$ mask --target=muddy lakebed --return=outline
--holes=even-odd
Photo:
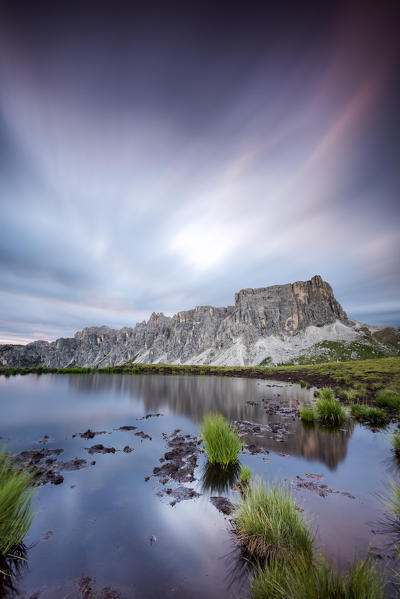
[[[398,465],[390,449],[389,428],[374,431],[351,421],[337,431],[302,424],[297,413],[300,405],[313,402],[313,391],[288,383],[263,380],[200,376],[126,375],[31,375],[0,378],[0,440],[21,464],[31,462],[43,473],[34,504],[36,516],[26,539],[26,558],[15,577],[2,587],[2,597],[20,596],[26,598],[148,598],[160,596],[186,598],[227,598],[248,596],[249,566],[241,558],[230,523],[230,508],[240,499],[236,488],[238,469],[208,468],[199,437],[199,427],[206,412],[219,412],[231,422],[235,422],[245,445],[239,461],[270,483],[284,481],[292,488],[294,497],[309,518],[325,556],[339,566],[370,553],[389,570],[395,567],[392,535],[383,533],[386,509],[381,498],[390,494],[390,483],[398,478]]]

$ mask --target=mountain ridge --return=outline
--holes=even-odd
[[[316,274],[309,280],[254,289],[243,289],[235,294],[235,305],[226,307],[200,306],[170,316],[153,312],[148,320],[117,330],[105,326],[84,328],[71,338],[61,338],[52,342],[36,341],[24,346],[12,345],[0,345],[0,366],[37,366],[64,367],[73,365],[86,366],[111,366],[130,362],[233,365],[254,365],[266,360],[270,364],[291,360],[315,344],[325,341],[355,341],[360,337],[362,325],[349,319],[340,304],[335,298],[331,286]]]

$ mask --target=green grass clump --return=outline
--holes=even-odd
[[[319,397],[320,399],[332,401],[335,400],[335,396],[334,392],[331,388],[327,387],[325,387],[320,390]]]
[[[303,422],[314,422],[315,418],[315,414],[314,409],[310,406],[303,406],[300,411],[300,417]]]
[[[400,431],[396,431],[392,433],[391,442],[393,449],[396,455],[400,457]]]
[[[368,393],[368,385],[365,383],[357,382],[353,384],[355,389],[358,393],[360,398],[364,399],[367,395]]]
[[[297,555],[305,555],[308,560],[312,559],[314,537],[307,523],[299,512],[291,494],[285,487],[276,485],[272,486],[266,485],[262,480],[258,480],[250,487],[244,491],[235,515],[237,537],[240,543],[247,554],[256,559],[270,561],[280,557],[284,559]]]
[[[388,421],[388,417],[385,411],[381,409],[371,407],[366,405],[360,404],[351,404],[350,407],[352,417],[356,420],[379,426],[385,425]]]
[[[32,507],[32,502],[34,491],[32,484],[34,475],[16,469],[12,464],[10,458],[4,451],[0,451],[0,553],[5,556],[10,553],[10,550],[17,547],[23,540],[30,527],[33,520]]]
[[[316,404],[316,412],[319,420],[328,425],[339,425],[344,422],[346,418],[346,414],[343,408],[335,398],[333,390],[329,388],[322,388]]]
[[[240,471],[240,476],[241,482],[247,485],[249,484],[251,479],[252,473],[250,467],[242,465]]]
[[[318,561],[313,562],[301,556],[287,560],[278,560],[268,567],[264,568],[259,566],[252,583],[251,592],[251,599],[384,599],[384,584],[382,576],[373,563],[369,560],[354,562],[346,573],[342,574],[331,567],[321,555]]]
[[[396,410],[400,409],[400,388],[396,386],[388,387],[378,390],[375,398],[375,402],[377,406],[384,407],[388,407]]]
[[[400,554],[400,483],[393,481],[391,484],[391,493],[389,497],[381,497],[382,502],[388,510],[385,514],[385,525],[382,529],[382,533],[391,535],[392,537],[393,544],[397,554]],[[396,577],[400,577],[400,573],[396,573]]]
[[[398,482],[392,484],[392,494],[390,499],[386,503],[386,504],[397,519],[397,523],[399,526],[400,514],[400,485]]]
[[[242,442],[238,434],[224,418],[219,414],[209,414],[204,417],[203,425],[200,428],[207,458],[210,464],[217,464],[225,468],[237,461],[240,452],[242,448]]]
[[[361,395],[359,391],[355,389],[351,389],[347,390],[342,390],[338,392],[338,396],[341,400],[346,401],[352,402],[356,400],[362,399]]]
[[[351,415],[354,419],[359,420],[363,419],[362,418],[363,412],[363,407],[365,407],[361,404],[350,404],[350,409]]]

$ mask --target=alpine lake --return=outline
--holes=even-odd
[[[354,559],[371,555],[392,579],[397,568],[396,539],[388,524],[386,498],[390,496],[391,484],[399,478],[398,464],[390,447],[390,432],[394,425],[374,430],[350,420],[339,429],[329,430],[316,424],[305,426],[298,417],[299,406],[314,402],[313,389],[278,381],[213,376],[113,375],[99,374],[55,374],[0,377],[0,443],[20,461],[33,463],[44,474],[34,499],[35,518],[25,541],[24,559],[15,560],[11,576],[0,575],[0,598],[18,596],[28,599],[106,599],[172,597],[199,599],[248,598],[251,567],[243,557],[236,541],[231,514],[226,514],[224,498],[238,504],[238,468],[222,469],[208,466],[200,439],[200,428],[205,413],[218,412],[238,427],[244,444],[239,463],[251,467],[253,477],[288,485],[315,532],[318,546],[329,561],[341,569]]]

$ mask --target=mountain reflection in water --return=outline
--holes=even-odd
[[[134,401],[142,401],[146,412],[167,412],[186,416],[200,424],[206,412],[219,412],[231,421],[243,420],[272,425],[283,422],[288,432],[283,442],[275,440],[269,431],[260,436],[246,436],[245,441],[263,449],[281,452],[323,462],[330,470],[335,470],[340,462],[346,458],[348,442],[354,430],[354,424],[350,422],[337,431],[327,430],[317,425],[307,427],[294,415],[285,416],[267,413],[264,408],[272,405],[295,408],[304,403],[310,403],[313,399],[313,391],[302,388],[298,385],[272,381],[260,381],[229,377],[195,376],[131,375],[114,375],[93,374],[68,377],[69,385],[79,393],[97,392],[108,390],[113,393],[126,394]],[[254,402],[259,405],[250,405],[245,402]]]
[[[104,598],[102,589],[112,589],[112,597],[151,599],[156,596],[178,597],[182,599],[224,599],[248,596],[248,574],[239,561],[240,553],[232,535],[232,527],[209,497],[222,496],[236,504],[240,496],[235,488],[241,465],[251,468],[253,479],[259,476],[268,483],[282,482],[290,487],[306,516],[312,521],[319,545],[328,559],[344,566],[356,556],[365,557],[372,544],[380,555],[387,555],[386,544],[393,541],[393,531],[378,536],[385,509],[380,499],[390,487],[390,480],[398,477],[398,466],[391,456],[388,431],[375,432],[351,421],[335,432],[316,425],[304,426],[298,415],[299,406],[314,400],[313,391],[281,382],[209,376],[109,375],[98,374],[0,377],[0,437],[12,453],[43,447],[62,450],[62,462],[87,459],[87,467],[77,470],[63,470],[64,484],[39,486],[37,493],[37,514],[25,541],[28,548],[28,563],[19,570],[14,568],[12,580],[0,580],[0,596],[8,599],[17,593],[26,598],[40,595],[40,599],[83,598],[80,590]],[[200,452],[191,487],[196,498],[174,502],[170,496],[180,485],[152,476],[155,468],[166,462],[165,455],[171,449],[167,443],[177,428],[184,435],[197,436],[204,413],[218,411],[244,431],[244,448],[236,467],[222,471],[208,466],[205,455]],[[96,442],[115,449],[114,453],[100,454],[89,464],[87,449]],[[91,441],[79,435],[89,428],[93,431],[106,431]],[[316,481],[330,491],[320,495]],[[127,445],[133,450],[127,453],[123,450]]]

